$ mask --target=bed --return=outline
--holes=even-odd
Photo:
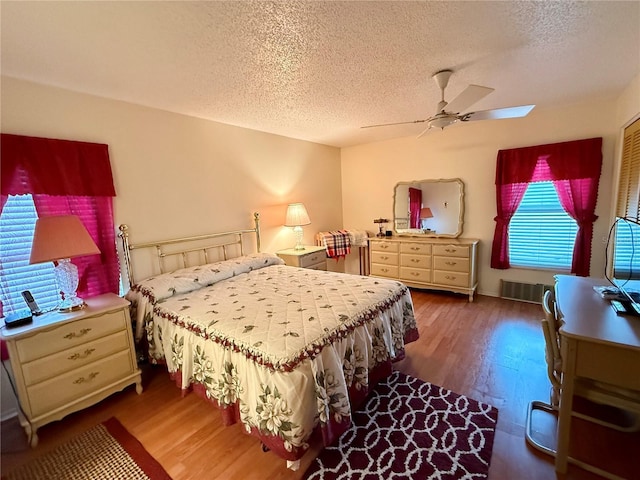
[[[288,461],[288,466],[295,469],[315,432],[320,434],[324,445],[328,445],[349,427],[352,411],[364,400],[373,386],[392,372],[391,363],[405,357],[405,344],[418,338],[410,291],[400,282],[363,276],[290,267],[274,254],[260,253],[259,215],[254,213],[255,228],[202,236],[135,244],[130,242],[127,226],[120,226],[124,257],[131,287],[125,297],[131,302],[136,342],[144,345],[150,362],[164,365],[184,395],[191,390],[219,408],[225,424],[241,422],[246,432],[259,438],[264,446]],[[155,250],[160,272],[138,281],[133,275],[132,252],[141,249]],[[245,253],[246,236],[256,237],[257,253]],[[169,256],[183,260],[179,268],[163,266]],[[190,264],[195,253],[202,261]],[[205,244],[193,247],[193,242]]]

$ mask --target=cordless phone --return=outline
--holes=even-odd
[[[34,298],[29,290],[22,291],[22,295],[29,308],[31,312],[31,314],[36,316],[41,314],[42,312],[38,306]]]

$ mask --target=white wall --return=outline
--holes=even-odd
[[[262,217],[263,251],[272,251],[292,246],[295,242],[292,231],[283,226],[286,204],[296,201],[305,203],[312,222],[304,231],[304,242],[313,244],[316,231],[339,228],[342,224],[340,155],[337,148],[311,143],[121,102],[3,77],[2,82],[2,132],[45,137],[87,141],[108,144],[117,195],[114,201],[116,223],[130,224],[132,239],[138,242],[162,238],[252,227],[252,211],[259,211]]]
[[[485,121],[453,126],[441,131],[432,132],[421,138],[407,137],[342,149],[343,212],[344,224],[350,228],[372,229],[374,217],[392,217],[394,185],[400,181],[447,178],[461,178],[465,185],[465,211],[463,237],[480,238],[479,259],[479,293],[496,296],[499,292],[500,279],[548,283],[553,283],[553,273],[519,269],[495,270],[490,268],[490,256],[495,224],[496,207],[495,198],[495,171],[497,150],[596,137],[603,137],[603,165],[596,213],[601,218],[595,223],[591,275],[603,275],[605,262],[603,238],[609,233],[612,176],[615,148],[619,131],[615,99],[605,99],[557,109],[535,109],[523,119]],[[347,263],[347,272],[355,272],[358,268],[352,263]]]

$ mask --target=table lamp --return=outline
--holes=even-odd
[[[62,301],[58,307],[60,311],[69,312],[83,308],[85,304],[82,298],[78,297],[76,292],[79,280],[77,267],[71,262],[71,258],[89,255],[99,254],[100,251],[78,217],[73,215],[65,215],[61,216],[40,217],[36,222],[29,264],[35,264],[53,261],[55,266],[54,271],[58,287],[62,295]]]
[[[423,226],[422,221],[429,218],[433,218],[432,210],[428,207],[422,207],[420,211],[421,226],[422,226],[424,230],[424,225]],[[429,229],[425,229],[426,230],[431,230]]]
[[[380,237],[385,237],[385,231],[386,225],[389,221],[388,219],[382,218],[378,218],[373,221],[375,224],[379,224],[379,231],[377,235],[375,236]]]
[[[288,205],[286,215],[285,226],[292,227],[296,236],[296,244],[293,250],[305,250],[303,243],[302,245],[303,231],[302,226],[311,224],[310,219],[303,203],[294,203]]]

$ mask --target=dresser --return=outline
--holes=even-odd
[[[130,318],[128,301],[114,294],[106,294],[85,300],[88,306],[80,311],[68,313],[53,312],[33,317],[32,324],[10,329],[2,328],[2,338],[6,340],[10,358],[12,375],[21,409],[19,419],[27,434],[32,448],[38,444],[37,428],[94,404],[115,392],[135,383],[138,395],[142,392],[141,373],[137,365]]]
[[[303,268],[322,270],[327,270],[326,259],[326,248],[323,246],[306,246],[304,250],[287,249],[276,252],[276,255],[283,259],[286,265]]]
[[[467,294],[471,303],[477,287],[477,250],[479,239],[449,239],[421,237],[399,237],[369,238],[370,252],[370,275],[399,280],[410,287],[441,290]]]

